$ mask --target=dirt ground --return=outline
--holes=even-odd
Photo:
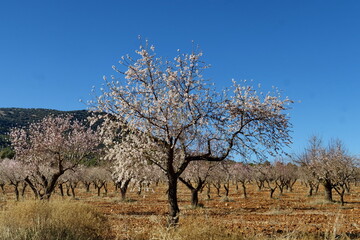
[[[353,187],[352,191],[345,196],[345,207],[337,202],[332,203],[323,201],[323,193],[321,187],[317,194],[311,197],[307,197],[307,188],[297,183],[293,192],[284,192],[281,196],[277,190],[272,200],[267,190],[258,191],[255,185],[248,185],[248,198],[244,199],[241,191],[237,192],[234,186],[231,187],[229,198],[224,199],[224,191],[220,191],[222,196],[217,196],[213,187],[211,194],[211,199],[207,200],[205,193],[201,193],[199,197],[202,207],[194,209],[190,206],[190,191],[179,182],[179,204],[181,212],[179,224],[196,219],[200,224],[204,222],[220,225],[230,232],[242,233],[251,236],[262,234],[271,236],[282,234],[297,233],[344,234],[353,239],[360,239],[360,187]],[[145,231],[154,227],[165,225],[168,210],[165,185],[160,185],[139,195],[130,189],[127,194],[128,201],[120,201],[120,193],[116,193],[110,185],[108,194],[98,197],[94,188],[89,194],[82,188],[77,189],[77,200],[86,202],[97,208],[107,216],[112,229],[112,235],[117,236],[117,239],[130,239],[134,232]],[[338,197],[334,191],[334,199],[338,201]],[[57,192],[53,198],[61,198]]]
[[[322,189],[314,196],[308,198],[306,187],[299,184],[296,185],[293,192],[285,192],[281,195],[277,191],[274,198],[270,199],[268,190],[258,191],[256,186],[249,185],[248,198],[244,199],[241,191],[237,192],[234,186],[230,189],[230,194],[228,200],[221,196],[217,196],[212,188],[211,199],[207,200],[205,193],[199,196],[202,207],[194,209],[190,207],[190,192],[183,185],[179,184],[179,203],[181,211],[180,223],[196,217],[201,224],[201,219],[212,222],[225,227],[230,232],[236,231],[251,235],[265,234],[270,235],[296,232],[346,234],[352,238],[360,238],[360,188],[356,187],[345,197],[346,205],[342,206],[339,202],[332,203],[323,201]],[[166,215],[168,210],[165,186],[160,186],[139,195],[135,192],[128,191],[129,201],[124,202],[120,201],[119,194],[111,193],[104,197],[96,197],[82,193],[79,197],[96,206],[108,216],[117,235],[125,237],[136,229],[150,228],[155,225],[160,225],[166,223]],[[334,191],[334,201],[339,199]]]

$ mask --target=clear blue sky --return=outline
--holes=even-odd
[[[251,79],[267,88],[273,85],[279,87],[287,96],[296,101],[290,114],[293,126],[293,145],[289,152],[300,152],[310,135],[317,134],[326,139],[341,138],[353,154],[360,154],[359,99],[360,71],[360,1],[305,0],[301,1],[278,0],[221,0],[215,1],[177,0],[105,1],[78,0],[74,1],[66,0],[23,1],[13,0],[0,2],[0,107],[49,108],[63,110],[85,109],[87,107],[78,99],[89,100],[92,86],[99,88],[102,83],[102,76],[113,74],[111,66],[117,63],[122,55],[133,52],[139,44],[136,36],[140,35],[154,44],[161,55],[173,57],[179,47],[185,51],[191,48],[192,39],[202,47],[206,61],[213,66],[205,75],[221,87],[229,86],[232,79]]]

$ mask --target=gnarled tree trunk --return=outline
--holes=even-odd
[[[324,199],[328,201],[333,201],[332,192],[333,186],[330,180],[325,180],[323,181],[324,193]]]

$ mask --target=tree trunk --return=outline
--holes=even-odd
[[[59,184],[58,187],[59,187],[61,196],[64,197],[64,195],[63,184]]]
[[[71,196],[70,191],[70,186],[66,185],[66,192],[67,196]]]
[[[312,196],[313,195],[313,191],[314,189],[312,185],[310,183],[309,188],[309,192],[308,196]]]
[[[227,182],[227,183],[223,185],[225,190],[225,197],[227,198],[229,195],[229,182]]]
[[[342,190],[340,194],[340,197],[341,205],[344,206],[344,198],[345,190]]]
[[[41,200],[49,200],[56,187],[57,183],[57,181],[61,175],[66,171],[62,170],[58,170],[60,171],[56,173],[52,175],[52,176],[49,183],[47,184],[46,185],[45,189],[45,193],[41,196],[40,197]],[[47,179],[45,182],[47,183]]]
[[[213,185],[216,189],[218,198],[219,197],[221,197],[220,192],[221,185],[219,184],[213,184]]]
[[[126,199],[126,195],[127,189],[125,188],[120,188],[121,198],[121,200],[125,201],[124,200]]]
[[[191,192],[191,203],[192,207],[197,207],[198,205],[199,200],[198,199],[198,190],[196,189],[192,189]]]
[[[278,186],[280,191],[280,195],[283,195],[284,187],[284,185],[280,184]]]
[[[210,192],[211,194],[211,186],[209,182],[207,185],[207,199],[211,199]]]
[[[14,192],[15,190],[16,201],[19,201],[19,196],[18,183],[14,184],[14,189],[15,187]]]
[[[350,182],[346,182],[344,185],[346,192],[346,193],[350,193],[351,189],[351,187]]]
[[[122,186],[120,184],[120,187],[121,199],[124,200],[126,199],[126,195],[129,184],[131,180],[131,178],[129,179],[127,179]]]
[[[273,199],[273,195],[276,189],[277,188],[270,188],[270,198]]]
[[[326,179],[323,183],[324,189],[324,194],[325,192],[324,199],[328,201],[333,201],[332,193],[332,189],[333,187],[331,183],[331,181],[327,180]]]
[[[246,186],[245,182],[240,183],[242,184],[243,194],[243,195],[246,200],[247,196]]]
[[[340,197],[340,201],[342,206],[344,206],[344,197],[346,190],[346,189],[345,185],[341,185],[337,187],[334,187],[335,191],[337,192]]]
[[[172,174],[168,173],[168,196],[169,210],[168,225],[169,227],[173,227],[177,225],[179,221],[179,213],[180,211],[178,206],[177,191],[177,186],[178,180],[175,174]]]
[[[108,191],[107,187],[107,183],[104,183],[103,188],[104,186],[104,195],[107,196]]]
[[[85,188],[86,188],[86,192],[90,192],[90,187],[91,183],[84,182]]]
[[[140,181],[138,185],[139,185],[138,188],[137,194],[140,195],[142,192],[143,185],[143,181]]]
[[[37,199],[39,198],[39,193],[38,193],[36,188],[28,177],[27,178],[26,176],[25,181],[27,184],[28,185],[29,185],[33,192],[36,200]]]
[[[29,185],[25,182],[24,181],[22,185],[22,189],[21,193],[22,197],[24,197],[26,189],[26,187]]]
[[[317,195],[318,192],[320,183],[317,183],[315,188],[315,192]]]
[[[76,197],[75,192],[75,190],[76,186],[70,185],[71,191],[72,193],[72,197],[75,198]]]
[[[264,181],[256,181],[257,187],[258,187],[258,191],[261,191],[264,185]]]
[[[295,184],[297,181],[297,179],[294,179],[292,182],[291,181],[289,186],[290,192],[293,192],[293,188]]]

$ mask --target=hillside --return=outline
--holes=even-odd
[[[79,120],[83,120],[87,118],[90,114],[87,110],[67,111],[61,111],[49,109],[36,109],[14,108],[0,108],[0,149],[6,147],[10,143],[6,140],[6,136],[9,132],[11,128],[16,127],[25,127],[34,122],[40,121],[40,120],[49,115],[59,116],[60,115],[65,115],[69,114],[75,116],[73,117]]]

